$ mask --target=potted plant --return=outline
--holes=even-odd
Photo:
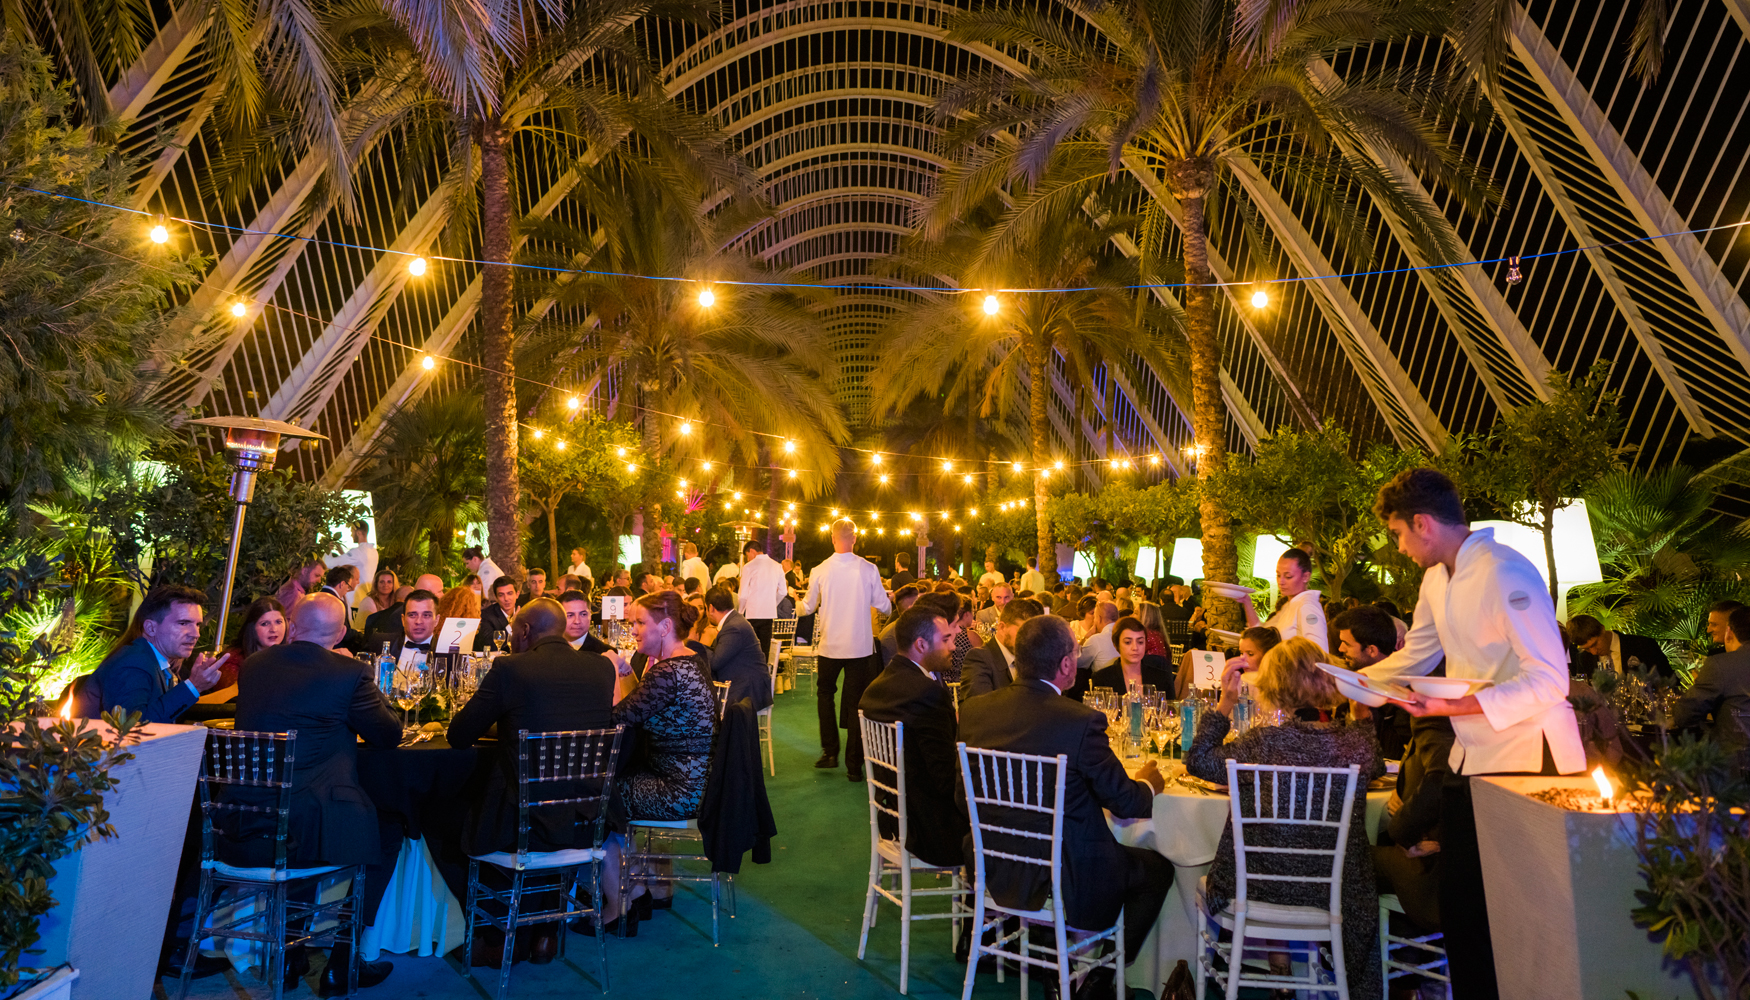
[[[133,756],[126,748],[137,738],[138,715],[106,716],[107,728],[94,727],[79,720],[41,717],[46,714],[39,682],[49,673],[67,637],[63,629],[53,629],[48,635],[32,637],[0,630],[0,770],[0,998],[67,997],[77,973],[69,969],[34,970],[26,960],[39,952],[40,921],[56,904],[48,886],[56,862],[94,840],[114,836],[103,796],[115,786],[109,770]],[[0,569],[0,620],[34,605],[56,571],[56,561],[37,556],[29,557],[22,567]]]

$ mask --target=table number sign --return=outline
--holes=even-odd
[[[604,620],[623,620],[625,597],[621,594],[602,597],[602,616]]]
[[[1193,650],[1191,654],[1193,661],[1193,682],[1195,687],[1201,689],[1219,688],[1225,664],[1225,654],[1213,651]]]
[[[446,618],[432,647],[434,651],[447,652],[453,648],[466,652],[475,649],[475,640],[480,618]]]

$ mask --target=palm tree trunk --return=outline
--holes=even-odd
[[[1048,406],[1049,392],[1048,353],[1042,346],[1032,345],[1029,350],[1031,450],[1034,469],[1034,501],[1038,566],[1040,572],[1049,578],[1056,573],[1055,547],[1052,543],[1049,519],[1046,512],[1046,505],[1049,495],[1047,477],[1049,419]]]
[[[1225,464],[1225,415],[1220,382],[1221,354],[1213,277],[1209,264],[1204,211],[1212,172],[1206,164],[1192,162],[1180,164],[1172,183],[1182,204],[1186,285],[1184,301],[1191,352],[1193,424],[1200,478],[1208,482]],[[1237,555],[1230,516],[1217,491],[1205,488],[1200,497],[1204,576],[1211,580],[1237,582]],[[1219,628],[1235,630],[1243,625],[1244,616],[1236,602],[1206,594],[1209,620]]]
[[[489,544],[494,561],[506,574],[522,577],[520,495],[517,463],[518,429],[512,353],[512,275],[509,267],[514,216],[508,165],[509,132],[501,122],[491,117],[482,127],[482,254],[488,264],[483,268],[480,311],[484,368],[484,432],[487,467],[486,500]]]
[[[644,563],[660,571],[661,551],[661,505],[656,499],[650,499],[644,511],[644,533],[641,539],[641,557]],[[640,394],[647,406],[641,417],[642,446],[647,467],[655,467],[660,459],[661,437],[660,419],[648,407],[651,401],[641,387]],[[652,483],[652,491],[658,488]]]

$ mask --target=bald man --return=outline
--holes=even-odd
[[[272,732],[297,731],[288,863],[292,868],[365,864],[365,923],[373,922],[397,852],[398,826],[381,837],[375,807],[359,781],[356,768],[358,737],[378,750],[397,747],[402,733],[400,722],[377,690],[371,672],[356,659],[332,651],[346,631],[346,606],[333,595],[318,593],[297,601],[289,611],[290,642],[260,650],[246,659],[239,670],[236,729]],[[272,811],[246,817],[226,829],[218,851],[220,860],[242,866],[273,865],[274,819]],[[344,989],[348,957],[345,944],[336,946],[327,966],[338,973],[333,984],[325,972],[325,987]],[[389,962],[361,962],[360,987],[382,982],[392,968]],[[263,805],[274,805],[271,795],[257,795]]]

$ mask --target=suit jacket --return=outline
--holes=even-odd
[[[236,729],[277,732],[297,730],[288,858],[292,866],[369,864],[380,860],[375,806],[359,782],[357,770],[357,735],[376,748],[394,748],[401,740],[401,723],[380,695],[370,673],[357,660],[309,642],[298,641],[262,649],[246,659],[238,680]],[[243,864],[272,864],[272,815],[250,815],[227,822],[222,831],[229,835],[225,853]],[[237,789],[229,796],[238,800],[272,805],[268,790]]]
[[[1451,772],[1449,761],[1455,736],[1449,719],[1432,716],[1412,719],[1410,741],[1404,752],[1397,781],[1397,792],[1402,803],[1396,814],[1387,819],[1387,830],[1392,842],[1407,848],[1425,839],[1438,839],[1444,784]]]
[[[398,600],[388,608],[375,612],[366,617],[363,632],[367,644],[374,633],[402,633],[401,619],[405,603]],[[367,646],[365,650],[375,654],[380,646]]]
[[[80,693],[75,713],[80,718],[95,719],[118,706],[132,712],[142,712],[147,723],[172,723],[199,698],[187,684],[169,680],[148,640],[142,637],[109,656],[76,690]]]
[[[493,602],[483,607],[477,632],[477,646],[480,651],[491,648],[494,632],[501,630],[506,631],[508,637],[509,617],[497,603]]]
[[[364,639],[362,648],[374,658],[380,656],[383,642],[389,643],[391,655],[399,658],[406,640],[401,630],[397,628],[392,631],[373,633],[368,633]],[[436,649],[436,634],[434,633],[427,641],[432,647],[427,653],[448,651]]]
[[[1153,686],[1160,691],[1173,691],[1176,678],[1176,671],[1171,661],[1165,657],[1145,653],[1141,663],[1141,679],[1143,684]],[[1126,688],[1121,662],[1115,662],[1091,673],[1090,687],[1107,688],[1122,691]]]
[[[1674,725],[1678,728],[1699,726],[1711,715],[1712,719],[1711,734],[1716,741],[1729,748],[1742,748],[1750,743],[1750,737],[1737,722],[1737,712],[1750,712],[1750,646],[1741,646],[1738,650],[1720,653],[1707,658],[1696,674],[1692,686],[1679,701],[1674,713]],[[1625,635],[1625,657],[1627,648]]]
[[[1008,664],[996,642],[992,641],[967,653],[962,670],[963,697],[968,698],[992,692],[1014,683]]]
[[[615,670],[605,657],[572,649],[562,636],[546,636],[524,652],[498,656],[468,703],[455,714],[447,734],[452,747],[469,748],[496,724],[498,735],[498,766],[494,768],[481,801],[470,811],[464,826],[464,844],[470,854],[515,849],[518,823],[516,738],[519,731],[539,732],[613,728],[612,712]],[[594,809],[578,803],[534,808],[530,818],[530,850],[543,851],[593,846]],[[551,798],[594,793],[587,788],[561,790],[555,785],[544,788],[540,795]],[[630,749],[622,740],[622,755]]]
[[[350,626],[350,610],[348,616],[348,624],[342,639],[337,648],[356,653],[363,650],[364,635]],[[329,594],[350,608],[347,597],[340,594],[331,587],[323,586],[319,592]]]
[[[1624,663],[1616,664],[1617,670],[1622,670],[1629,660],[1639,660],[1641,665],[1665,676],[1676,676],[1666,654],[1655,639],[1648,637],[1618,632]],[[1575,653],[1573,661],[1573,672],[1589,677],[1598,667],[1598,657],[1582,649]]]
[[[771,863],[771,839],[778,834],[764,782],[756,710],[746,699],[727,705],[713,752],[698,820],[703,852],[710,859],[713,872],[739,873],[743,855],[751,850],[755,864]]]
[[[1046,682],[1025,680],[961,704],[959,739],[972,747],[1047,756],[1067,754],[1064,835],[1061,858],[1067,922],[1078,928],[1104,928],[1114,923],[1123,904],[1123,880],[1114,876],[1127,862],[1109,827],[1104,809],[1121,819],[1152,816],[1154,794],[1146,783],[1129,778],[1106,740],[1107,716],[1058,693]],[[1043,905],[1050,892],[1050,873],[1043,867],[992,858],[987,861],[986,878],[993,897],[1002,905],[1035,908]],[[984,821],[1048,834],[1051,817],[1036,813],[1012,814],[987,808],[981,814]],[[986,847],[1022,853],[1000,835],[986,835]],[[968,863],[972,861],[970,836],[965,850]]]
[[[748,621],[738,611],[730,611],[719,624],[716,639],[710,649],[710,666],[715,681],[730,681],[729,702],[733,704],[745,698],[752,700],[756,712],[773,703],[769,669],[757,635]]]
[[[931,865],[961,864],[968,823],[955,798],[959,787],[955,708],[947,686],[925,674],[911,659],[896,655],[864,691],[858,707],[871,721],[904,723],[904,764],[907,782],[907,850]],[[897,836],[897,824],[883,812],[879,824],[883,837]],[[882,768],[884,782],[893,783],[893,775]]]

